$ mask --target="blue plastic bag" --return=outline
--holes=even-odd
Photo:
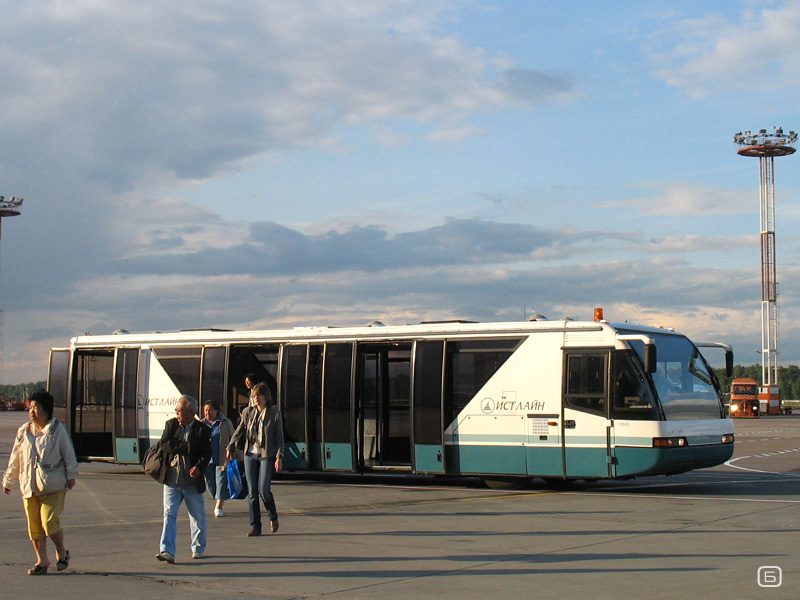
[[[232,499],[240,498],[243,487],[243,481],[237,460],[230,460],[227,465],[226,470],[229,494]]]

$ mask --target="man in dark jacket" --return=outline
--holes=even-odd
[[[160,552],[155,556],[158,560],[174,564],[177,529],[177,516],[180,505],[185,500],[190,520],[190,527],[192,558],[197,559],[202,558],[206,547],[206,519],[204,505],[205,480],[203,475],[211,456],[211,429],[196,418],[198,404],[194,398],[184,395],[178,401],[175,409],[177,417],[167,421],[159,444],[165,457],[165,466],[159,476],[159,480],[163,485],[164,520],[160,544]]]

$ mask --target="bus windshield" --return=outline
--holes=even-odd
[[[720,419],[724,417],[724,411],[715,378],[711,369],[697,349],[685,336],[647,333],[655,339],[657,351],[657,371],[650,374],[666,420]],[[644,343],[637,340],[628,342],[643,361]],[[625,331],[624,334],[635,334],[641,332]]]

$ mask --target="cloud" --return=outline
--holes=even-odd
[[[155,0],[132,3],[120,11],[118,3],[99,0],[66,5],[39,0],[7,8],[0,29],[0,101],[4,107],[0,122],[3,140],[2,160],[13,167],[38,163],[48,169],[64,169],[117,190],[128,190],[146,177],[208,178],[247,158],[264,152],[326,143],[337,126],[408,120],[425,124],[445,117],[441,137],[467,134],[472,128],[464,122],[477,113],[562,100],[575,96],[574,86],[563,78],[512,66],[449,35],[434,32],[453,3],[421,1],[352,2],[321,0],[299,3],[286,0],[258,3],[227,1],[191,5]],[[41,142],[22,155],[9,150],[32,136]]]
[[[437,226],[392,235],[376,225],[306,233],[271,222],[253,223],[234,243],[215,248],[196,243],[205,236],[193,229],[179,233],[182,223],[159,230],[166,238],[193,238],[164,248],[159,237],[135,248],[136,256],[110,260],[105,268],[74,276],[60,295],[31,294],[24,305],[13,308],[14,320],[7,320],[7,334],[44,358],[49,346],[64,346],[70,336],[85,332],[108,333],[120,328],[132,331],[174,330],[199,327],[248,328],[320,325],[353,325],[375,318],[391,324],[458,318],[482,321],[517,320],[535,312],[556,317],[588,318],[586,306],[603,306],[609,318],[656,325],[676,326],[688,333],[725,341],[731,323],[756,310],[759,282],[754,268],[725,268],[692,265],[688,259],[697,252],[698,239],[666,239],[668,258],[657,244],[611,232],[542,229],[530,226],[471,219],[447,221]],[[36,363],[14,348],[6,356],[7,369],[25,369]],[[658,254],[649,259],[641,254],[626,259],[625,254],[636,246]],[[36,323],[35,327],[18,332],[19,323]],[[739,326],[736,334],[747,340],[747,329]]]
[[[654,191],[650,195],[603,203],[599,206],[610,207],[632,207],[643,214],[669,216],[690,216],[725,215],[754,212],[756,205],[751,191],[735,190],[689,181],[647,182],[635,184],[633,188],[648,188]]]
[[[193,252],[197,246],[221,247],[225,238],[239,242],[237,224],[211,223],[204,209],[170,206],[160,190],[228,175],[269,154],[334,144],[343,127],[362,127],[369,132],[384,132],[374,139],[452,141],[485,134],[469,120],[494,111],[537,107],[570,96],[571,84],[554,76],[542,77],[447,32],[460,2],[421,0],[311,0],[303,3],[287,0],[256,3],[229,0],[191,5],[160,0],[145,0],[124,5],[106,0],[78,0],[69,3],[34,0],[6,7],[0,25],[0,138],[0,170],[5,194],[26,197],[25,216],[16,223],[22,240],[47,240],[48,253],[28,251],[8,267],[7,276],[36,272],[59,295],[84,272],[108,272],[108,261],[143,252]],[[173,227],[176,222],[204,223],[205,240]],[[23,288],[3,291],[9,308],[25,294]],[[157,229],[144,226],[155,217],[163,226]]]
[[[734,89],[758,89],[768,94],[790,91],[796,94],[800,77],[800,65],[796,58],[800,50],[800,1],[786,0],[753,11],[745,10],[736,22],[719,13],[698,18],[682,20],[663,32],[667,49],[651,54],[659,66],[655,73],[669,85],[686,89],[692,97],[702,98],[712,93]]]
[[[136,275],[151,274],[163,275],[170,274],[216,275],[231,274],[299,274],[350,271],[371,272],[403,268],[469,264],[491,264],[530,259],[543,250],[564,248],[572,241],[605,235],[549,231],[531,226],[500,223],[481,220],[451,219],[441,225],[417,231],[400,233],[390,236],[386,230],[377,226],[352,226],[344,231],[330,230],[312,234],[305,234],[274,222],[258,222],[249,225],[247,239],[240,243],[221,247],[183,243],[179,241],[182,235],[177,229],[167,230],[159,228],[147,248],[137,248],[135,255],[107,262],[107,272]]]

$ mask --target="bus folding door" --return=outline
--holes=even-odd
[[[114,378],[114,349],[93,349],[74,352],[69,420],[73,444],[78,457],[84,459],[91,458],[109,460],[114,459],[112,389]]]
[[[138,348],[127,348],[117,349],[116,354],[114,378],[114,401],[113,405],[114,421],[114,440],[115,460],[119,463],[140,463],[139,450],[137,404],[137,392],[139,352]]]
[[[607,417],[609,389],[608,382],[609,355],[606,351],[594,349],[585,351],[570,351],[565,355],[564,414],[562,423],[565,465],[564,469],[566,478],[602,478],[609,477],[612,462],[609,444],[609,429],[611,422]]]
[[[324,352],[322,394],[322,460],[324,470],[354,471],[354,457],[355,421],[352,396],[353,342],[342,343],[326,343]]]
[[[443,391],[444,341],[419,341],[415,343],[414,358],[413,389],[413,409],[414,471],[418,473],[445,473]]]
[[[322,345],[298,345],[284,345],[283,350],[281,377],[281,409],[284,422],[285,440],[285,465],[287,469],[307,470],[322,468],[321,435],[321,375]]]

